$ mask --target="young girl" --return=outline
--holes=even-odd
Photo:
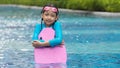
[[[62,36],[62,32],[61,23],[57,21],[58,17],[58,12],[59,14],[58,8],[54,7],[56,6],[51,5],[47,5],[43,7],[41,14],[41,24],[36,24],[33,36],[33,40],[32,44],[34,48],[35,46],[34,52],[34,56],[36,64],[36,68],[66,68],[66,61],[67,59],[66,50],[63,40]],[[43,24],[42,22],[43,20]]]

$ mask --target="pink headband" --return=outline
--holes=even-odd
[[[51,10],[53,12],[58,12],[57,8],[48,6],[47,6],[42,9],[46,11]]]

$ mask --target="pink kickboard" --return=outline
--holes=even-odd
[[[63,44],[61,45],[60,45],[53,47],[47,47],[35,48],[34,50],[34,54],[35,62],[38,63],[48,64],[49,63],[66,63],[67,58],[65,45]],[[53,39],[54,39],[55,31],[51,28],[44,28],[39,35],[39,39],[41,36],[43,40],[47,41]]]

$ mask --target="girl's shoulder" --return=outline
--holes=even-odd
[[[53,29],[57,29],[62,27],[60,22],[58,21],[56,21],[53,26]]]
[[[53,24],[56,25],[60,25],[62,24],[58,21],[57,21]]]
[[[56,21],[55,23],[60,23],[60,21]]]
[[[41,29],[41,24],[37,23],[35,25],[35,29]]]
[[[35,27],[41,27],[42,26],[43,28],[44,24],[37,23],[36,22]]]
[[[36,22],[35,26],[41,26],[41,24],[37,23]]]

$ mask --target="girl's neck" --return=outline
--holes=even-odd
[[[45,23],[45,27],[51,27],[53,25],[46,25]]]

